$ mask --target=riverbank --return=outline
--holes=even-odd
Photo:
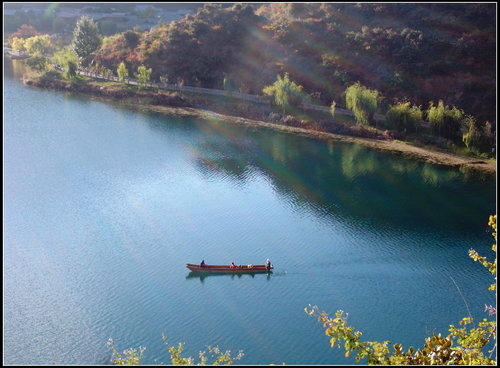
[[[356,143],[379,150],[399,155],[404,157],[434,164],[456,168],[462,170],[474,170],[489,174],[496,174],[496,160],[491,160],[477,159],[459,156],[455,154],[420,148],[397,140],[380,140],[356,137],[352,137],[331,133],[305,129],[297,127],[286,126],[233,116],[223,115],[218,113],[192,108],[178,108],[162,106],[151,106],[141,106],[150,111],[167,114],[197,117],[204,119],[217,120],[229,123],[233,123],[262,128],[272,129],[324,140],[329,140]]]
[[[400,141],[392,139],[376,139],[337,134],[316,129],[285,125],[220,113],[199,108],[193,100],[179,93],[163,92],[154,92],[129,88],[125,89],[120,86],[104,86],[97,83],[74,83],[64,80],[44,78],[31,78],[24,80],[25,84],[36,87],[88,94],[113,101],[119,101],[133,108],[171,115],[189,116],[261,128],[272,129],[324,140],[329,140],[355,143],[408,158],[430,163],[454,168],[464,171],[475,171],[491,175],[496,174],[496,160],[474,158],[461,156],[448,152],[440,151],[436,149],[422,148]]]

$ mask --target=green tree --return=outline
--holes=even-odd
[[[43,72],[47,70],[47,58],[43,56],[37,54],[26,59],[26,64],[33,69],[40,72]]]
[[[283,78],[278,74],[276,81],[271,85],[264,87],[262,91],[265,95],[273,97],[275,104],[283,109],[283,112],[293,113],[305,99],[305,95],[303,91],[303,87],[290,80],[287,72]]]
[[[340,346],[343,340],[347,358],[354,351],[356,363],[366,358],[368,364],[381,365],[496,365],[496,361],[491,358],[496,349],[496,345],[489,350],[485,351],[490,343],[496,340],[496,321],[490,321],[485,318],[474,327],[467,326],[473,323],[472,317],[463,318],[459,323],[460,327],[450,326],[448,335],[442,338],[441,334],[426,337],[424,347],[415,351],[412,346],[405,352],[402,345],[388,341],[378,342],[361,340],[362,333],[347,323],[347,315],[342,310],[338,310],[333,318],[323,311],[319,310],[317,306],[305,308],[306,313],[316,318],[326,327],[325,334],[330,337],[330,347]],[[495,283],[490,286],[489,290],[496,290],[496,256],[492,262],[471,249],[468,255],[474,260],[479,262],[488,269],[491,274],[495,276]],[[491,248],[496,253],[496,214],[489,217],[489,224],[492,228],[495,241]],[[485,310],[491,315],[496,314],[496,307],[486,306]]]
[[[347,108],[352,110],[354,113],[356,121],[364,125],[368,125],[374,121],[374,115],[377,109],[378,104],[382,97],[378,91],[369,89],[363,86],[358,82],[357,82],[346,89],[346,104]]]
[[[77,63],[72,60],[66,60],[63,65],[64,65],[65,72],[64,73],[64,77],[67,79],[74,79],[77,75]]]
[[[117,70],[118,77],[120,82],[124,82],[125,78],[129,75],[128,71],[124,62],[121,62],[118,67]]]
[[[75,63],[79,62],[78,61],[78,58],[70,46],[66,46],[66,47],[60,49],[55,52],[51,58],[51,62],[58,64],[63,65],[69,60]]]
[[[122,34],[126,42],[127,47],[134,49],[139,44],[140,40],[140,34],[132,30],[128,30]]]
[[[204,350],[198,354],[199,361],[196,365],[230,365],[242,358],[244,354],[241,350],[233,357],[230,350],[222,351],[217,347],[207,346],[208,354],[212,357],[213,361],[209,363],[209,358]],[[114,345],[114,341],[110,338],[108,341],[108,345],[112,350],[112,357],[111,362],[117,365],[140,365],[143,357],[143,354],[146,349],[145,347],[140,347],[137,349],[126,349],[121,354]],[[167,349],[170,355],[171,365],[194,365],[195,363],[195,359],[191,357],[183,357],[182,353],[184,349],[184,344],[179,343],[177,347],[173,346],[168,346],[167,338],[163,334],[162,338]]]
[[[76,23],[73,33],[72,46],[75,53],[79,58],[81,62],[82,61],[99,48],[101,44],[101,35],[98,26],[93,19],[87,16],[82,16]]]
[[[142,88],[147,85],[147,84],[150,80],[152,72],[152,68],[147,68],[143,65],[142,65],[138,67],[136,76],[139,88]]]
[[[47,53],[50,49],[51,45],[51,41],[49,35],[45,34],[46,35],[41,35],[35,36],[25,39],[24,45],[29,54],[34,55],[42,56]]]
[[[415,106],[411,106],[410,102],[400,102],[390,106],[386,114],[387,121],[391,123],[395,126],[398,131],[412,132],[416,131],[417,127],[421,123],[423,114],[420,107]]]
[[[454,106],[453,107],[445,106],[441,99],[435,107],[432,101],[429,104],[429,108],[427,111],[427,119],[431,124],[434,134],[451,139],[456,139],[460,130],[464,116],[464,112]]]

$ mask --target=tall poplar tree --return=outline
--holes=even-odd
[[[120,82],[124,82],[125,78],[129,75],[128,71],[124,62],[121,62],[118,67],[117,70],[117,72],[119,79]]]
[[[82,16],[77,22],[73,33],[72,48],[75,53],[79,58],[81,62],[88,57],[91,53],[95,51],[100,47],[101,43],[101,35],[97,23],[95,23],[93,19],[87,16]]]

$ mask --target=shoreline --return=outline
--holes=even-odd
[[[367,138],[355,137],[288,126],[281,125],[245,118],[221,114],[211,111],[185,107],[172,107],[152,105],[143,105],[136,107],[151,111],[168,115],[177,115],[198,117],[204,119],[216,119],[228,123],[271,129],[323,140],[329,140],[359,144],[382,151],[425,162],[464,170],[476,170],[488,174],[496,174],[496,161],[491,160],[463,157],[450,153],[431,150],[418,147],[398,141],[379,140]]]
[[[117,89],[100,87],[92,84],[87,84],[77,87],[70,82],[59,80],[52,80],[47,83],[40,79],[29,79],[25,84],[39,88],[47,88],[88,95],[104,100],[120,103],[137,110],[144,110],[168,115],[189,116],[205,119],[215,119],[227,123],[270,129],[300,135],[311,138],[361,144],[368,147],[407,158],[466,171],[472,170],[491,175],[496,174],[496,160],[491,159],[473,158],[461,156],[448,152],[444,152],[427,148],[422,148],[396,140],[382,140],[344,135],[272,123],[241,117],[223,114],[190,106],[188,101],[180,94],[157,94],[141,91],[125,91]],[[143,101],[143,99],[158,98],[155,104]]]

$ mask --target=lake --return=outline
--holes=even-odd
[[[485,318],[484,304],[495,304],[494,294],[486,289],[493,279],[484,268],[467,257],[470,247],[491,258],[493,240],[487,221],[496,210],[496,178],[462,172],[385,154],[356,144],[319,140],[271,130],[143,112],[89,97],[26,87],[18,81],[19,65],[6,61],[4,81],[4,223],[4,363],[9,365],[58,364],[108,364],[112,355],[106,341],[112,337],[118,350],[146,346],[143,364],[171,363],[162,340],[163,333],[171,344],[186,343],[186,356],[195,356],[208,345],[245,354],[239,364],[352,364],[342,350],[330,348],[322,326],[303,311],[310,303],[332,314],[339,308],[349,313],[349,321],[369,340],[388,340],[419,348],[430,333],[446,334],[449,326],[471,313],[475,318]],[[269,257],[276,267],[272,275],[241,275],[193,276],[184,265],[205,260],[207,264],[261,264]]]

